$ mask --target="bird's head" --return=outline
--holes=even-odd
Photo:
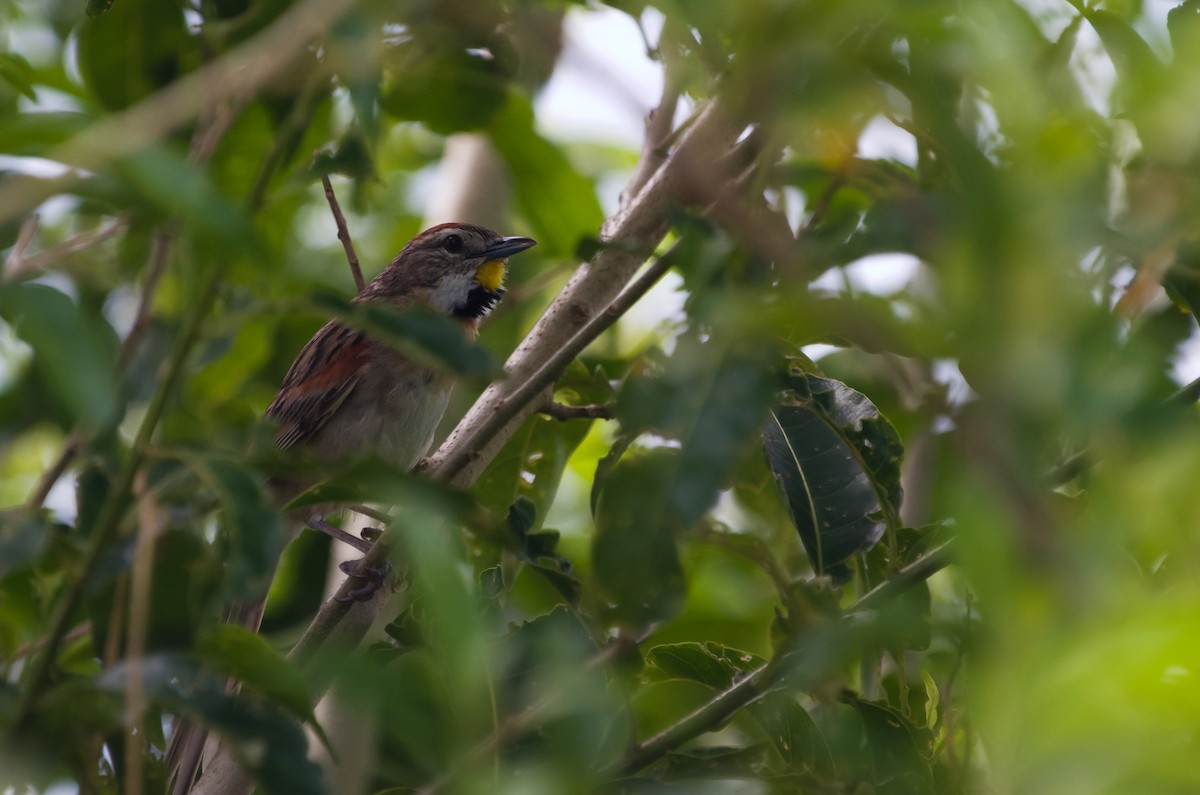
[[[535,241],[525,237],[505,237],[480,226],[458,223],[446,223],[427,229],[409,242],[396,257],[365,289],[359,300],[389,301],[403,304],[422,303],[465,321],[477,322],[493,309],[505,292],[503,285],[507,258],[535,245]]]

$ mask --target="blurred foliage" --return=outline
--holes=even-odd
[[[1200,791],[1199,491],[1200,435],[1194,404],[1200,288],[1200,2],[704,0],[353,3],[303,48],[263,53],[260,44],[302,4],[288,0],[15,0],[0,11],[0,540],[0,790],[163,791],[171,721],[180,716],[218,731],[266,793],[351,791],[308,759],[304,725],[323,736],[311,692],[326,682],[369,728],[363,792],[1176,793]],[[639,155],[610,140],[562,141],[539,116],[538,92],[559,67],[561,14],[579,23],[606,13],[636,32],[691,108],[716,99],[742,128],[740,181],[702,208],[670,208],[673,273],[649,298],[679,309],[631,313],[573,363],[554,390],[561,404],[611,406],[614,420],[529,418],[466,495],[365,460],[336,473],[292,506],[339,500],[394,509],[400,583],[382,638],[300,666],[285,655],[317,610],[331,546],[303,536],[276,565],[285,533],[264,481],[318,463],[268,453],[260,417],[301,345],[331,314],[461,377],[447,432],[598,240],[611,186],[623,184]],[[509,233],[540,241],[512,265],[505,300],[474,344],[441,318],[350,304],[353,285],[318,179],[331,174],[368,278],[419,230],[451,135],[485,136],[501,160],[507,184],[487,197]],[[243,50],[278,61],[268,80],[246,92],[234,80],[188,98],[200,112],[130,153],[121,121],[163,99],[165,88]],[[220,623],[228,607],[271,586],[262,637]],[[36,693],[30,685],[51,626],[67,621]],[[45,478],[64,447],[76,451],[63,475]],[[723,173],[713,152],[696,178]],[[155,532],[148,558],[137,538]]]

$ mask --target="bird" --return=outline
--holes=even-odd
[[[368,334],[334,319],[322,326],[297,355],[263,418],[276,426],[275,445],[282,450],[306,450],[317,459],[334,464],[371,454],[401,469],[410,469],[427,453],[450,398],[454,378],[414,360]],[[537,244],[529,237],[503,236],[484,227],[465,223],[445,223],[426,229],[410,241],[351,302],[385,304],[400,309],[428,308],[458,321],[466,334],[474,339],[482,322],[503,298],[507,259]],[[187,793],[192,783],[205,745],[206,731],[179,721],[166,753],[168,775],[174,774],[173,794]],[[370,544],[326,522],[319,506],[301,510],[293,519],[363,550]],[[266,601],[264,596],[231,607],[224,620],[257,631]],[[313,484],[294,478],[273,478],[268,484],[275,500],[281,505]],[[382,583],[382,574],[342,567],[351,576],[366,576],[371,587]],[[377,588],[367,587],[355,590],[354,599],[369,599]],[[299,530],[288,532],[289,541]]]
[[[410,469],[427,453],[446,408],[453,385],[452,377],[415,361],[365,333],[333,319],[320,328],[299,353],[264,416],[278,426],[275,443],[282,450],[303,447],[322,461],[335,462],[371,454],[401,469]],[[353,299],[354,303],[384,303],[400,309],[424,307],[456,319],[471,338],[477,335],[481,322],[503,298],[507,258],[536,245],[530,237],[504,236],[483,227],[464,223],[444,223],[421,232]],[[307,526],[364,550],[364,542],[327,523],[316,507],[299,516]],[[277,501],[284,502],[311,484],[275,480],[271,485]]]

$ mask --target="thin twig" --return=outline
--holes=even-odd
[[[559,403],[555,401],[549,401],[537,409],[540,413],[560,421],[567,421],[577,419],[614,419],[613,407],[609,405],[590,405],[576,406]]]
[[[159,283],[169,261],[174,237],[172,231],[160,230],[155,237],[149,259],[134,320],[119,352],[117,366],[120,373],[126,372],[149,326],[152,307]]]
[[[24,253],[36,233],[40,218],[37,213],[31,213],[22,224],[15,242],[4,264],[3,275],[6,280],[12,279],[14,274],[22,270]]]
[[[343,247],[358,293],[362,293],[365,287],[365,283],[351,237],[343,214],[328,176],[322,176],[321,180],[326,198],[336,223],[338,232],[337,236]]]
[[[20,646],[13,652],[11,660],[18,660],[30,654],[35,654],[45,647],[46,639],[42,637],[31,641]],[[87,636],[92,630],[92,622],[88,620],[81,623],[70,629],[63,637],[62,642],[68,645]]]
[[[892,577],[879,585],[860,598],[846,609],[847,614],[877,609],[913,586],[928,579],[935,573],[948,565],[952,561],[951,553],[953,541],[947,541],[923,555],[922,557],[900,570]]]
[[[105,226],[82,233],[35,255],[15,261],[10,257],[5,269],[5,280],[12,281],[42,270],[66,256],[88,249],[117,236],[127,228],[130,222],[130,216],[124,213]]]
[[[143,470],[138,476],[136,487],[138,526],[134,548],[128,604],[128,629],[125,654],[126,671],[125,682],[125,723],[130,736],[125,744],[125,792],[131,795],[141,795],[143,791],[142,765],[144,756],[143,719],[148,703],[142,679],[142,662],[145,655],[149,626],[155,542],[165,527],[165,513],[147,489],[147,479]]]
[[[26,505],[31,509],[35,510],[42,507],[54,486],[62,476],[81,448],[83,441],[82,434],[77,430],[73,430],[68,436],[59,455],[51,465],[44,471]]]

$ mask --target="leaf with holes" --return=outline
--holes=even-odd
[[[784,397],[768,418],[764,438],[766,456],[815,571],[836,576],[846,574],[842,564],[853,555],[871,548],[894,520],[902,498],[899,470],[903,450],[896,431],[867,397],[840,382],[800,372],[789,373]]]

